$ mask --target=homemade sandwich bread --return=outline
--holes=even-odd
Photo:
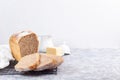
[[[14,58],[18,61],[23,57],[30,54],[37,53],[38,52],[39,42],[37,36],[34,32],[30,31],[22,31],[17,33],[16,33],[11,36],[9,42],[12,54]]]
[[[19,72],[24,71],[28,71],[35,70],[40,63],[40,59],[41,55],[40,57],[39,53],[34,53],[36,54],[32,54],[22,57],[19,62],[15,65],[15,70],[17,71],[21,71]]]

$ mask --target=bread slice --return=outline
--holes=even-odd
[[[37,53],[38,52],[39,42],[37,36],[34,32],[30,31],[22,31],[17,33],[16,33],[11,36],[9,42],[12,54],[14,58],[18,61],[23,57],[30,54]]]
[[[47,54],[47,56],[53,59],[53,63],[52,63],[51,67],[47,68],[50,69],[55,68],[62,64],[64,60],[62,56],[58,56],[49,54]]]
[[[40,71],[50,68],[48,67],[52,67],[53,61],[53,59],[47,56],[45,55],[47,54],[40,54],[41,57],[40,62],[41,62],[35,71]]]
[[[39,53],[34,53],[36,54],[32,54],[22,57],[19,62],[15,65],[15,70],[18,71],[28,71],[35,70],[40,63],[40,57]]]
[[[41,59],[40,60],[41,62],[35,71],[39,71],[47,69],[51,69],[55,68],[60,65],[63,61],[63,58],[60,56],[53,55],[43,54],[45,53],[41,54],[43,53],[39,54],[41,55]]]

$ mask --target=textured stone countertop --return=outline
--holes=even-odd
[[[59,66],[57,74],[53,74],[47,75],[49,74],[33,76],[16,75],[0,75],[0,80],[120,80],[120,49],[72,49],[72,51],[71,55],[65,56],[64,57],[64,63],[60,66]]]

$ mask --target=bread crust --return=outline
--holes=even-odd
[[[17,40],[15,36],[11,36],[9,42],[10,47],[11,51],[12,54],[14,58],[18,61],[21,59],[20,50],[20,48],[17,42]]]

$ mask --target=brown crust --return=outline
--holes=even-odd
[[[19,61],[21,57],[20,53],[20,49],[16,40],[16,37],[12,35],[9,40],[9,44],[10,46],[11,52],[14,58],[18,61]],[[16,53],[17,53],[17,54],[16,55]],[[18,55],[19,55],[19,56],[18,57]]]

